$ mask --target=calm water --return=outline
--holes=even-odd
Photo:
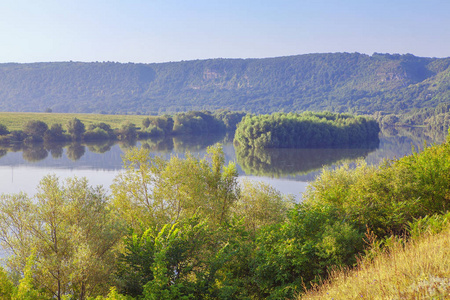
[[[247,178],[267,182],[285,194],[293,194],[297,199],[301,199],[301,193],[305,191],[308,183],[318,175],[323,166],[333,167],[344,162],[353,162],[358,159],[364,159],[371,164],[377,164],[384,159],[391,159],[410,154],[413,148],[422,148],[425,143],[441,143],[444,139],[444,134],[431,135],[421,130],[403,129],[399,130],[391,129],[383,132],[380,136],[380,145],[368,145],[364,148],[358,149],[272,149],[265,151],[236,151],[229,136],[181,137],[143,141],[131,143],[69,144],[37,145],[12,149],[0,148],[0,193],[13,193],[24,192],[32,195],[41,178],[48,174],[55,174],[61,178],[76,176],[81,177],[87,177],[92,185],[102,185],[107,189],[112,183],[116,175],[122,171],[122,155],[129,148],[134,146],[150,148],[152,155],[164,156],[168,158],[172,155],[182,156],[188,151],[200,157],[205,155],[207,147],[217,142],[221,142],[224,146],[225,157],[227,162],[236,161],[240,178]]]

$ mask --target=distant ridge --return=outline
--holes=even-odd
[[[152,114],[205,109],[209,110],[224,109],[263,113],[278,111],[327,110],[338,112],[372,113],[376,111],[395,113],[404,112],[417,108],[431,107],[450,102],[450,58],[428,58],[405,55],[375,54],[371,56],[357,53],[330,53],[326,54],[312,54],[262,59],[214,59],[150,64],[61,62],[21,64],[14,63],[0,64],[0,111],[42,112],[49,109],[55,112],[112,113],[131,113]]]

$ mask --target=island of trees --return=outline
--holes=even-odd
[[[247,115],[238,125],[235,135],[234,144],[239,147],[252,148],[307,148],[330,147],[354,147],[379,142],[378,135],[380,129],[376,121],[362,116],[355,117],[347,114],[337,114],[329,112],[314,113],[312,112],[305,112],[300,114],[290,113],[276,113],[268,115]]]

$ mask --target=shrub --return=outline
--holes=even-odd
[[[104,140],[109,139],[110,137],[107,131],[104,130],[98,127],[97,128],[85,132],[83,138],[83,139],[87,141]]]

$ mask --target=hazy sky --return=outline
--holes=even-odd
[[[158,62],[213,58],[250,58],[270,57],[311,53],[337,52],[384,53],[411,53],[418,56],[450,57],[450,0],[262,0],[69,0],[0,0],[0,62],[79,61]]]

